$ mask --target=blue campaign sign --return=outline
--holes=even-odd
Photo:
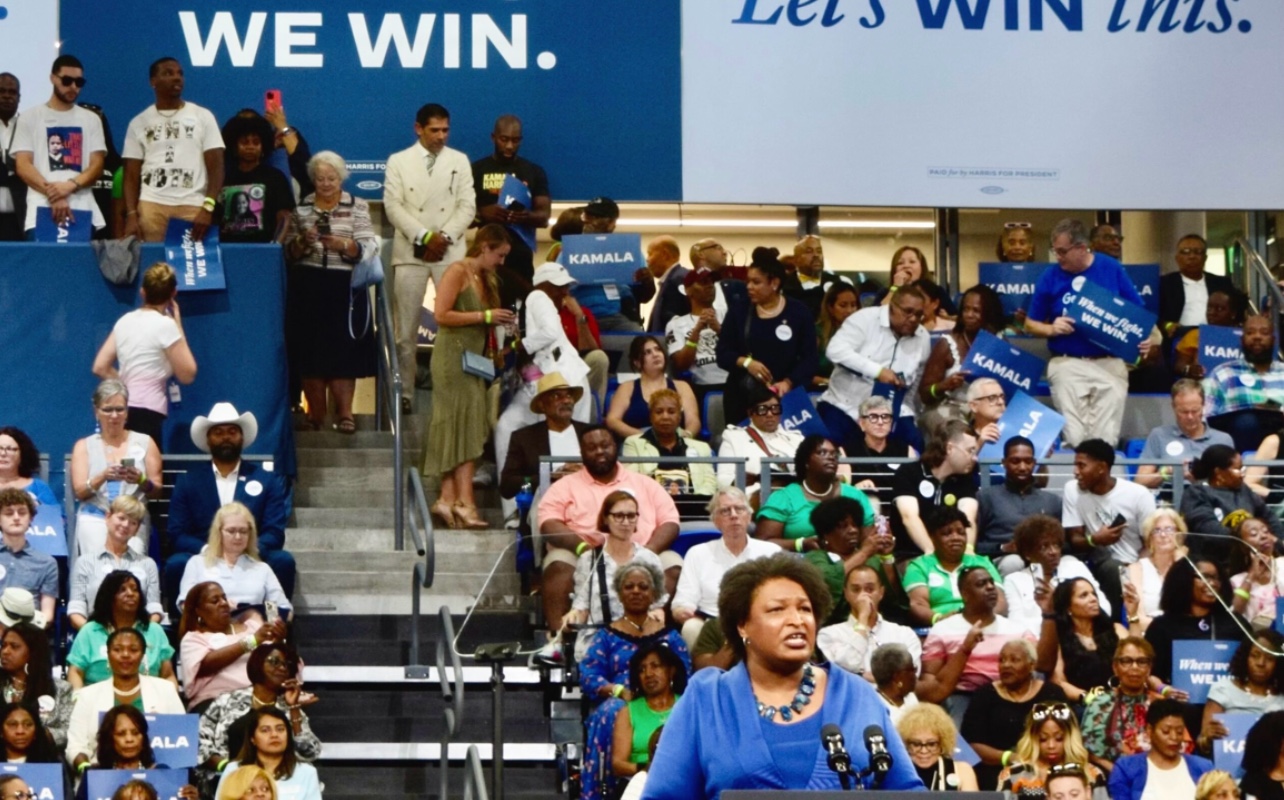
[[[1203,367],[1206,375],[1222,364],[1242,357],[1241,343],[1242,329],[1219,326],[1201,325],[1199,329],[1198,363]]]
[[[1048,263],[1012,263],[984,262],[979,264],[979,283],[993,288],[1000,296],[1005,314],[1010,316],[1018,310],[1026,308],[1040,277],[1045,270],[1056,265]]]
[[[785,394],[781,399],[782,411],[780,426],[786,430],[796,431],[805,436],[815,434],[829,437],[829,431],[819,416],[812,399],[804,387],[798,387]]]
[[[1275,621],[1273,627],[1279,633],[1284,634],[1284,597],[1276,598]]]
[[[171,769],[190,768],[198,765],[198,751],[200,714],[146,714],[147,727],[157,764]],[[100,726],[106,712],[99,712],[98,718]]]
[[[1214,741],[1213,758],[1215,768],[1229,772],[1237,781],[1242,775],[1240,768],[1243,756],[1243,750],[1248,732],[1260,717],[1260,714],[1245,712],[1223,713],[1215,716],[1227,727],[1228,736]]]
[[[444,105],[452,115],[449,145],[476,160],[495,151],[489,136],[498,115],[513,114],[523,120],[522,156],[543,166],[560,197],[676,201],[682,199],[680,0],[653,0],[646,3],[575,0],[545,3],[523,0],[329,0],[265,4],[251,0],[218,0],[190,5],[113,4],[109,15],[98,0],[61,0],[60,36],[46,38],[38,29],[39,41],[61,40],[62,52],[75,53],[86,64],[102,65],[93,76],[93,94],[81,98],[104,105],[119,144],[131,118],[155,100],[147,80],[149,62],[162,55],[177,56],[185,71],[184,99],[210,109],[221,124],[243,107],[262,109],[265,90],[278,89],[290,123],[307,139],[313,153],[332,149],[345,159],[353,173],[344,187],[361,197],[379,198],[387,156],[415,144],[415,112],[429,101]],[[361,123],[334,121],[335,108],[364,109]],[[156,47],[131,46],[141,30]],[[597,88],[586,93],[582,85],[589,74]],[[574,98],[584,102],[550,102],[550,98]],[[38,58],[46,66],[59,51]]]
[[[27,532],[27,539],[33,549],[54,557],[66,557],[68,553],[65,532],[65,522],[61,506],[42,504],[37,507],[37,511]]]
[[[1143,301],[1143,307],[1152,313],[1159,315],[1159,286],[1161,269],[1159,264],[1132,264],[1123,266],[1126,272],[1138,291]]]
[[[1004,413],[997,424],[1000,430],[998,441],[984,444],[979,453],[979,459],[1002,460],[1003,446],[1010,437],[1020,435],[1030,439],[1034,445],[1036,457],[1044,457],[1057,442],[1064,425],[1064,417],[1051,408],[1041,403],[1022,391],[1017,391],[1009,401]]]
[[[227,289],[218,237],[218,228],[211,225],[202,241],[193,241],[191,235],[192,223],[172,217],[167,227],[165,241],[165,258],[178,274],[178,291],[206,291]]]
[[[962,369],[973,377],[991,377],[999,381],[1008,397],[1019,391],[1029,393],[1043,375],[1045,364],[1043,360],[1034,355],[1013,346],[987,331],[978,332],[965,360]]]
[[[532,197],[528,187],[519,179],[515,175],[509,174],[505,178],[501,186],[498,200],[498,204],[505,209],[514,210],[530,210],[532,203]],[[528,248],[533,251],[536,245],[536,231],[532,226],[508,225],[508,229],[521,238]]]
[[[645,266],[640,234],[616,234],[571,235],[563,237],[560,261],[579,284],[611,284],[627,286],[632,283],[634,273]]]
[[[74,211],[72,220],[60,225],[53,220],[51,208],[39,206],[36,210],[36,222],[34,230],[34,240],[38,242],[63,244],[75,242],[89,242],[93,232],[91,212],[86,210]]]
[[[178,800],[178,791],[190,781],[187,769],[120,770],[106,770],[90,769],[85,772],[85,779],[87,787],[87,800],[111,800],[114,793],[119,787],[134,779],[144,780],[156,789],[159,800]]]
[[[433,311],[425,307],[421,307],[418,329],[418,345],[432,345],[435,341],[438,332],[438,328]]]
[[[1172,685],[1176,688],[1188,692],[1190,704],[1201,704],[1206,702],[1209,689],[1218,680],[1227,675],[1231,658],[1237,646],[1237,642],[1210,640],[1201,641],[1191,640],[1176,640],[1172,646]]]
[[[1068,294],[1064,313],[1075,321],[1076,331],[1082,332],[1091,342],[1130,363],[1139,359],[1139,344],[1149,336],[1156,322],[1157,315],[1110,292],[1080,276],[1072,284],[1078,294]]]
[[[980,763],[981,759],[969,743],[960,737],[957,737],[953,757],[955,761],[969,764],[974,766]]]
[[[35,800],[64,800],[64,787],[62,765],[55,763],[5,763],[0,765],[0,775],[17,775],[26,783],[35,796]]]

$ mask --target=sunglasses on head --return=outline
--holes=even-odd
[[[83,77],[60,76],[58,77],[62,86],[67,87],[74,85],[79,88],[83,88],[86,83],[86,79]]]
[[[1006,222],[1004,225],[1005,229],[1011,230],[1012,229],[1029,229],[1033,226],[1028,222]]]
[[[1076,776],[1086,778],[1086,772],[1083,765],[1073,762],[1059,764],[1053,765],[1049,768],[1048,777],[1071,776]]]
[[[1035,723],[1042,722],[1050,718],[1060,722],[1067,722],[1072,718],[1073,714],[1072,710],[1067,704],[1059,702],[1051,702],[1049,703],[1040,703],[1035,705],[1032,710],[1032,718]]]

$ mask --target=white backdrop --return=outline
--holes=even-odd
[[[816,0],[796,9],[798,19],[816,16],[807,26],[790,25],[787,0],[691,0],[683,3],[683,172],[685,201],[1034,208],[1271,209],[1284,207],[1284,104],[1279,101],[1284,4],[1278,0],[1171,0],[1138,32],[1143,0],[1082,0],[1082,31],[1067,30],[1050,6],[1074,7],[1079,0],[990,0],[982,29],[964,30],[958,5],[976,9],[987,0]],[[920,11],[936,12],[944,3],[950,6],[944,27],[929,29]],[[1043,30],[1030,30],[1030,6],[1043,8]],[[767,19],[784,7],[775,24],[735,24],[737,18]],[[1170,32],[1159,31],[1168,4],[1175,9]],[[826,5],[845,18],[824,28]],[[1012,31],[1004,14],[1009,7],[1019,11]],[[1110,33],[1113,12],[1122,30]]]
[[[21,84],[20,110],[46,101],[51,93],[49,78],[51,62],[57,57],[58,20],[58,2],[54,0],[0,0],[0,54],[0,72],[8,72],[17,76]]]

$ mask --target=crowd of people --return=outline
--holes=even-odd
[[[533,543],[548,643],[542,659],[575,659],[588,708],[581,796],[714,797],[724,788],[835,788],[847,779],[817,741],[848,741],[853,774],[868,769],[883,789],[1001,790],[1052,799],[1235,796],[1235,781],[1208,761],[1228,730],[1220,714],[1260,713],[1244,748],[1242,791],[1260,799],[1281,797],[1284,681],[1275,668],[1284,640],[1270,629],[1284,585],[1279,469],[1251,459],[1278,456],[1284,381],[1272,317],[1257,315],[1230,281],[1205,272],[1207,242],[1193,234],[1177,242],[1177,271],[1161,280],[1159,320],[1131,365],[1076,326],[1065,300],[1088,283],[1141,306],[1143,299],[1123,266],[1119,231],[1065,219],[1048,233],[1052,263],[1021,310],[1008,316],[994,288],[977,284],[953,299],[933,277],[926,254],[908,245],[890,255],[888,287],[859,286],[827,266],[821,237],[804,235],[789,254],[760,246],[742,268],[711,238],[682,251],[672,236],[655,237],[628,283],[582,285],[563,262],[562,236],[613,233],[621,210],[606,196],[564,213],[551,230],[557,242],[538,265],[532,234],[550,223],[550,183],[542,167],[519,157],[522,121],[506,114],[494,123],[494,154],[473,162],[449,145],[450,111],[431,102],[415,114],[416,142],[388,158],[382,212],[393,229],[390,284],[401,364],[415,364],[421,304],[429,279],[436,287],[433,395],[423,471],[441,482],[431,515],[448,528],[488,528],[474,491],[478,462],[493,451],[507,519]],[[140,307],[119,320],[93,361],[95,432],[76,443],[70,462],[78,556],[64,610],[74,633],[64,680],[54,678],[48,629],[59,613],[59,566],[26,537],[39,505],[58,502],[36,474],[38,449],[19,428],[0,428],[1,714],[8,760],[65,762],[70,782],[88,770],[156,767],[143,714],[201,713],[199,762],[185,798],[321,797],[300,662],[288,635],[296,568],[284,542],[290,490],[283,477],[241,458],[258,433],[255,415],[220,402],[191,425],[192,444],[211,457],[174,486],[162,553],[150,553],[148,500],[160,497],[168,382],[197,379],[170,266],[158,263],[142,275]],[[180,62],[162,57],[149,70],[156,102],[132,120],[118,155],[100,113],[77,104],[85,69],[72,55],[53,62],[50,101],[18,115],[15,79],[0,74],[0,119],[19,180],[0,187],[0,239],[33,236],[42,208],[64,225],[79,212],[102,230],[160,242],[173,218],[232,242],[281,242],[289,270],[285,324],[292,398],[306,397],[305,428],[354,433],[354,380],[375,373],[375,339],[353,270],[380,255],[369,204],[346,191],[343,157],[311,149],[279,105],[239,112],[220,129],[210,111],[185,100]],[[1004,426],[1005,386],[966,367],[978,334],[1046,338],[1051,403],[1066,420],[1058,441],[1075,463],[1064,492],[1049,492],[1044,450]],[[1144,463],[1131,478],[1115,466],[1132,366],[1166,372],[1174,417],[1149,433],[1141,459],[1179,462],[1188,486],[1172,507],[1173,466]],[[1233,641],[1234,659],[1202,704],[1175,687],[1174,642]],[[1242,357],[1205,371],[1196,359],[1199,325],[1242,327]],[[1029,224],[1012,223],[998,236],[998,261],[1032,262],[1038,246]],[[601,331],[635,334],[612,394]],[[682,523],[705,515],[717,538],[683,547]],[[500,202],[507,176],[526,184],[529,205]],[[119,195],[102,207],[94,191],[115,170]],[[725,430],[708,430],[711,397],[720,396]],[[977,467],[982,445],[1000,446],[997,469]],[[825,432],[798,429],[797,407]],[[177,619],[176,648],[160,625]],[[871,725],[885,740],[863,748]],[[413,411],[413,380],[401,408]]]

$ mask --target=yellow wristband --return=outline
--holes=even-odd
[[[212,212],[215,208],[217,204],[215,198],[206,196],[202,205],[203,209],[207,211]]]
[[[801,553],[804,551],[804,541],[805,537],[800,537],[794,540],[795,544],[795,548],[796,552]]]
[[[693,349],[698,349],[698,341],[693,341],[688,339],[685,343],[685,347]]]
[[[575,554],[578,556],[582,554],[589,546],[587,542],[581,542],[576,546],[575,550]]]
[[[1241,587],[1234,590],[1233,594],[1237,597],[1246,600],[1251,600],[1251,595],[1249,591]]]
[[[619,684],[615,684],[612,689],[612,696],[618,698],[624,693],[625,687]]]
[[[750,356],[746,356],[742,364],[743,369],[747,370],[752,363],[754,359]]]
[[[489,325],[492,321],[492,314],[491,310],[487,309],[484,313],[484,322]]]
[[[1007,767],[1010,759],[1014,752],[1010,750],[1003,751],[1001,758],[1001,764],[1003,767]]]

